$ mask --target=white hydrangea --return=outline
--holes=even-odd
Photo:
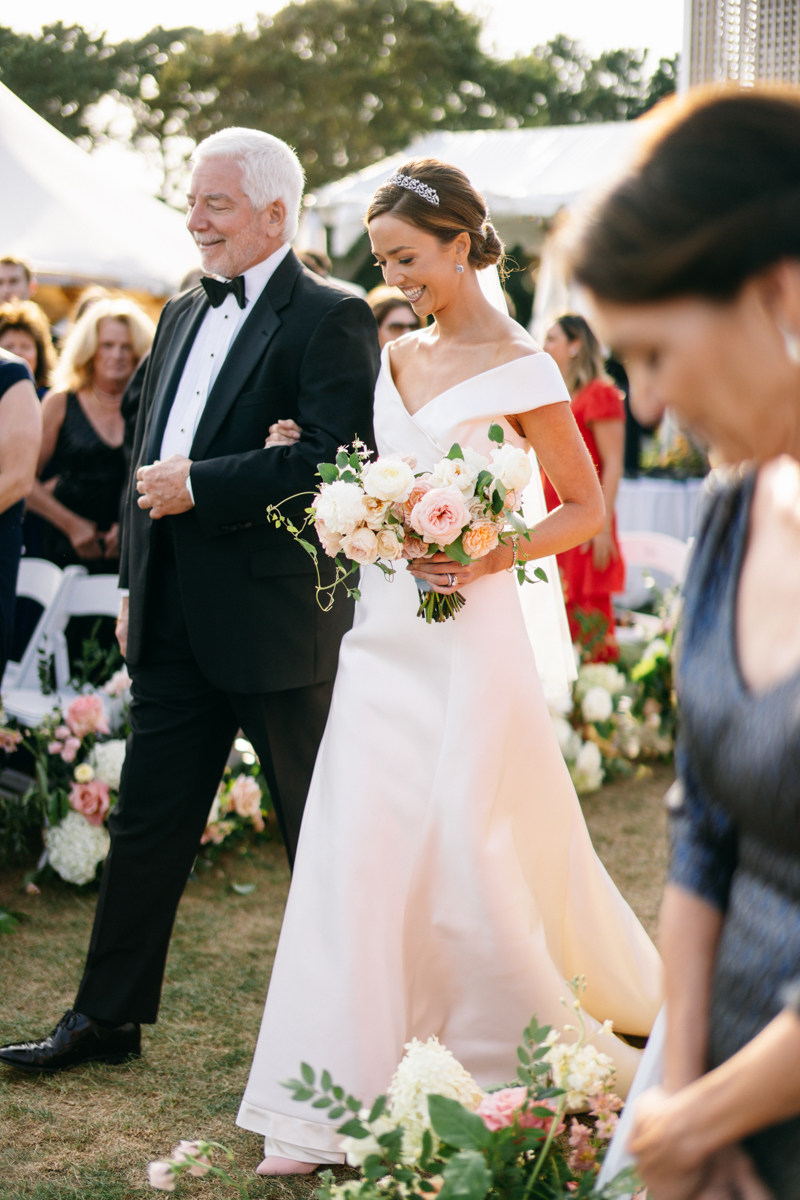
[[[595,685],[588,690],[582,700],[581,709],[584,720],[588,723],[601,722],[607,721],[612,715],[614,706],[612,696],[606,687],[599,685]]]
[[[583,743],[576,756],[574,764],[570,764],[570,771],[576,791],[583,794],[598,790],[602,785],[604,774],[602,766],[602,757],[598,746],[594,742],[588,741]]]
[[[115,739],[101,743],[96,743],[88,759],[89,763],[93,769],[95,777],[105,783],[113,790],[119,790],[121,774],[126,755],[126,741],[122,739]]]
[[[603,687],[613,696],[619,694],[625,689],[627,682],[625,675],[613,664],[603,663],[590,663],[580,667],[578,679],[575,685],[575,699],[578,704],[592,687],[599,686]]]
[[[110,841],[108,833],[104,826],[93,826],[79,812],[71,811],[59,824],[45,830],[43,836],[49,862],[57,873],[68,882],[80,885],[90,882],[95,876],[98,863],[104,860],[108,852]]]
[[[403,1156],[407,1162],[414,1162],[421,1150],[423,1134],[430,1126],[427,1097],[435,1093],[458,1101],[473,1112],[485,1095],[475,1081],[457,1060],[434,1036],[424,1043],[415,1038],[405,1046],[406,1052],[393,1077],[388,1091],[392,1124],[404,1127]]]
[[[593,1044],[588,1043],[581,1046],[555,1041],[543,1059],[550,1064],[553,1085],[566,1091],[566,1111],[573,1112],[585,1110],[591,1098],[611,1088],[614,1080],[614,1065],[610,1056],[600,1051]],[[603,1032],[608,1032],[604,1026]]]
[[[567,762],[574,762],[582,744],[581,738],[577,732],[564,717],[558,714],[551,713],[550,718],[562,755]]]
[[[357,526],[365,521],[368,515],[364,502],[362,489],[356,484],[338,480],[322,487],[314,502],[316,519],[323,522],[327,529],[334,533],[345,534],[352,533]]]

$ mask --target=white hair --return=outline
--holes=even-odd
[[[240,127],[233,127],[216,132],[198,144],[192,156],[192,163],[198,163],[209,158],[228,158],[239,164],[242,171],[241,187],[256,211],[262,211],[270,204],[279,199],[284,202],[287,212],[283,233],[284,241],[292,241],[298,232],[300,208],[305,182],[303,169],[295,152],[286,142],[264,131]]]

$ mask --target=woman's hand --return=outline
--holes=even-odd
[[[435,592],[445,595],[449,595],[461,590],[482,576],[509,568],[513,560],[513,552],[510,546],[499,546],[487,555],[466,565],[449,559],[446,554],[439,552],[428,558],[410,560],[409,565],[410,573],[416,578],[428,583]]]
[[[587,553],[591,547],[593,563],[596,570],[603,571],[615,560],[620,556],[615,543],[612,534],[606,530],[602,530],[589,541],[583,544],[580,548],[581,553]]]
[[[114,523],[107,533],[100,535],[103,540],[105,553],[105,557],[109,559],[115,559],[119,557],[119,534],[120,530],[119,523]]]
[[[772,1194],[758,1177],[749,1155],[739,1146],[731,1146],[719,1153],[716,1157],[709,1181],[697,1195],[696,1200],[773,1200]]]
[[[73,548],[80,558],[91,560],[103,558],[104,554],[96,523],[74,515],[69,527],[68,536]]]
[[[265,442],[265,448],[272,446],[290,446],[295,444],[300,437],[302,430],[292,419],[282,419],[269,427],[269,436]]]

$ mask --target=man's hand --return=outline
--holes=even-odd
[[[119,557],[119,532],[120,530],[119,523],[114,523],[107,533],[99,535],[102,537],[105,551],[105,557],[111,559],[115,559]]]
[[[126,655],[128,631],[129,609],[129,598],[126,596],[121,600],[119,613],[116,624],[115,630],[117,639],[123,659]]]
[[[158,519],[167,515],[174,515],[187,511],[193,507],[193,502],[185,484],[192,464],[189,459],[177,454],[163,461],[158,461],[151,465],[139,468],[137,472],[137,491],[141,494],[138,503],[140,508],[149,509],[151,518]]]

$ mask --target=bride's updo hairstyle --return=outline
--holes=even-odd
[[[601,299],[624,304],[648,303],[689,295],[722,302],[735,298],[748,279],[783,259],[800,259],[800,100],[795,92],[778,88],[731,91],[714,88],[672,103],[673,110],[633,170],[606,195],[578,231],[568,254],[576,278]]]
[[[413,226],[433,235],[443,244],[450,244],[460,232],[467,232],[470,238],[469,262],[478,270],[500,263],[503,257],[503,245],[488,217],[488,209],[484,199],[461,170],[431,157],[411,160],[400,166],[390,180],[379,187],[372,200],[365,218],[367,226],[377,217],[389,213]],[[397,175],[418,181],[423,188],[431,188],[438,198],[438,205],[415,191],[392,181]]]

